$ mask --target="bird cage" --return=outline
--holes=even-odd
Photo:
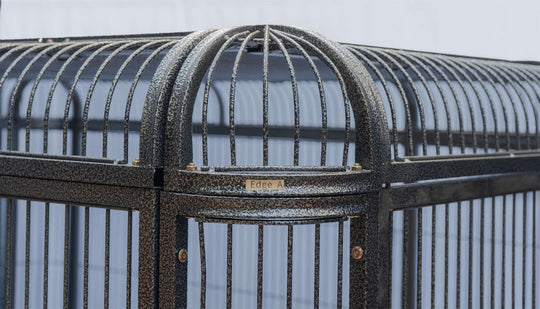
[[[123,308],[393,308],[510,306],[535,307],[537,300],[537,229],[540,180],[540,120],[540,66],[531,63],[472,58],[335,43],[311,31],[295,27],[259,25],[165,35],[0,41],[0,303],[7,308]]]

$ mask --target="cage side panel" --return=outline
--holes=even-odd
[[[139,229],[139,217],[137,212],[122,210],[117,210],[2,198],[2,212],[8,216],[3,218],[12,224],[2,225],[3,244],[9,244],[1,249],[4,289],[2,304],[5,308],[32,307],[55,308],[67,306],[71,308],[100,307],[107,304],[113,307],[137,308],[138,257]],[[111,221],[104,219],[109,214]]]
[[[393,213],[392,292],[392,308],[430,307],[442,305],[453,308],[468,307],[506,307],[514,305],[525,308],[533,308],[537,304],[538,270],[537,224],[538,220],[539,191],[523,192],[423,207]]]

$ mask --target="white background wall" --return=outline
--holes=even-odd
[[[1,0],[0,21],[0,38],[18,38],[164,32],[175,32],[244,24],[272,23],[297,25],[313,29],[334,40],[361,44],[508,59],[540,60],[540,0],[454,0],[450,1],[432,0],[337,0],[330,2],[319,0],[288,1],[218,0]]]

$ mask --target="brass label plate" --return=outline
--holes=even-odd
[[[283,190],[284,188],[284,180],[282,179],[269,180],[267,179],[247,179],[245,182],[245,187],[247,191],[266,191]]]

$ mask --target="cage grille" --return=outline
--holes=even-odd
[[[536,191],[519,193],[424,207],[412,210],[393,212],[394,226],[392,280],[392,308],[432,308],[440,306],[451,308],[483,308],[487,306],[498,308],[506,308],[512,306],[523,308],[535,308],[538,301],[538,258],[537,231],[538,213],[536,208],[539,203],[540,193]]]
[[[538,110],[540,109],[538,71],[535,67],[518,63],[501,63],[493,61],[468,58],[460,58],[431,54],[354,46],[349,46],[349,50],[357,56],[369,71],[377,85],[385,106],[388,121],[393,159],[404,156],[447,155],[462,153],[478,153],[501,152],[538,149],[540,145]]]
[[[259,308],[268,307],[323,308],[348,307],[348,273],[342,270],[348,268],[348,256],[343,254],[343,248],[348,248],[349,236],[349,222],[347,218],[334,218],[288,221],[261,221],[251,220],[245,221],[225,219],[205,218],[204,222],[198,219],[189,221],[190,236],[187,259],[190,265],[188,272],[188,308]]]
[[[249,30],[230,35],[215,54],[197,94],[193,116],[194,143],[193,158],[194,162],[203,166],[291,166],[346,165],[354,162],[349,150],[354,139],[354,128],[350,105],[344,81],[336,66],[319,48],[300,37],[267,26],[258,30]],[[221,157],[229,157],[226,161]]]
[[[8,308],[92,308],[101,307],[130,308],[137,307],[138,291],[138,246],[139,224],[138,213],[130,210],[116,210],[42,202],[8,199],[2,198],[0,202],[0,296],[0,302]]]
[[[2,150],[13,150],[27,152],[76,155],[117,159],[122,162],[128,162],[138,157],[138,133],[140,129],[144,98],[154,72],[163,57],[177,41],[172,39],[138,39],[140,40],[90,41],[72,41],[13,44],[5,43],[0,47],[0,69],[3,73],[0,82],[0,99],[3,103],[0,112],[0,144]]]

